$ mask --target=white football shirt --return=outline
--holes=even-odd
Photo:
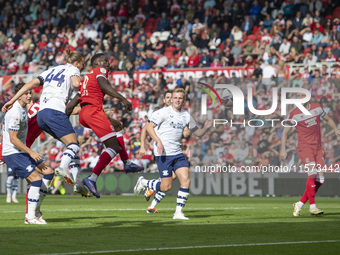
[[[66,64],[55,67],[45,71],[39,76],[44,82],[43,86],[43,90],[40,99],[40,110],[47,108],[57,110],[65,113],[65,109],[73,90],[72,82],[71,81],[71,77],[76,76],[80,77],[80,73],[79,69],[71,64]]]
[[[171,105],[154,112],[151,117],[150,122],[156,125],[155,129],[157,136],[161,139],[164,149],[162,155],[158,154],[157,149],[157,144],[158,143],[154,142],[154,156],[168,155],[167,156],[180,154],[182,153],[181,144],[181,140],[183,131],[186,126],[193,132],[197,129],[197,125],[194,119],[190,115],[187,111],[181,110],[181,112],[176,112]]]
[[[22,107],[17,100],[11,109],[6,113],[3,124],[3,145],[2,156],[6,156],[18,153],[25,153],[14,146],[10,141],[9,131],[18,131],[18,138],[22,143],[26,145],[26,141],[28,126],[28,120],[27,109]]]

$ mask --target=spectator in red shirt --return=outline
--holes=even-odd
[[[333,54],[330,48],[327,50],[327,56],[324,60],[324,62],[337,62],[337,57],[333,55]]]
[[[193,49],[192,48],[191,55],[188,60],[188,64],[187,62],[188,67],[197,67],[199,63],[199,55],[196,55],[196,51]]]
[[[120,6],[117,12],[117,15],[116,16],[118,21],[120,25],[127,20],[127,13],[128,15],[126,7],[122,4],[120,4]]]

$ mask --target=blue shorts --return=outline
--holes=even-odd
[[[11,155],[5,156],[3,156],[4,160],[8,167],[8,169],[10,169],[17,175],[22,179],[26,178],[35,170],[36,166],[40,164],[42,162],[37,162],[26,153],[16,153]]]
[[[178,169],[184,167],[189,167],[189,164],[187,158],[182,154],[177,154],[179,155],[163,156],[155,156],[156,161],[159,171],[161,179],[162,178],[168,177],[172,177],[172,173],[174,170],[174,172]]]
[[[40,111],[39,111],[37,115],[37,122],[40,128],[48,133],[52,136],[57,139],[59,139],[64,136],[75,132],[69,119],[65,113],[51,109],[44,109]]]

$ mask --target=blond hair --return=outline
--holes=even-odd
[[[175,88],[172,92],[172,94],[177,93],[183,93],[185,99],[186,96],[186,93],[184,89],[182,88]]]
[[[67,56],[66,57],[67,63],[73,64],[74,63],[77,61],[79,62],[83,59],[85,59],[84,54],[82,52],[78,51],[74,50],[76,51],[72,51],[69,49],[67,49],[66,54]]]

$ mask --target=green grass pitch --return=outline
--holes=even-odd
[[[190,196],[184,211],[190,221],[180,221],[172,219],[176,201],[174,196],[165,197],[158,207],[160,214],[146,214],[146,208],[149,204],[141,197],[119,196],[104,196],[100,199],[92,198],[82,198],[78,196],[46,196],[42,209],[47,225],[24,225],[24,218],[25,205],[23,196],[19,196],[20,204],[6,204],[4,194],[0,198],[0,254],[187,254],[340,254],[340,198],[317,198],[317,206],[326,212],[323,216],[310,216],[308,210],[309,204],[304,207],[300,217],[292,217],[292,205],[298,198],[233,197],[211,196],[202,197]]]

